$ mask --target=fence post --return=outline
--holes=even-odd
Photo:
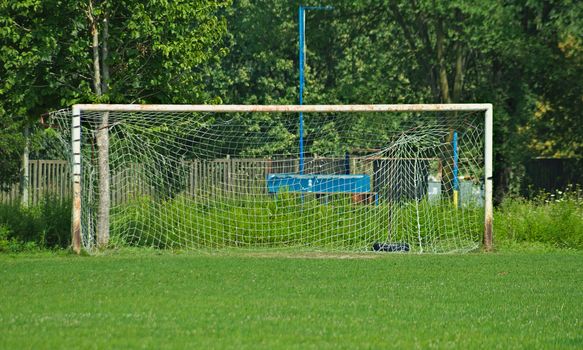
[[[34,182],[33,180],[34,187],[33,189],[35,194],[34,195],[34,199],[33,203],[38,205],[41,189],[41,172],[42,162],[37,160],[35,163],[35,173]]]

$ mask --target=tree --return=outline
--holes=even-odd
[[[30,123],[29,110],[39,111],[35,106],[39,101],[38,96],[34,91],[38,83],[37,69],[46,59],[46,54],[50,48],[51,42],[50,38],[43,38],[42,34],[32,29],[37,27],[38,21],[34,15],[38,2],[33,0],[15,3],[0,1],[0,41],[3,45],[0,49],[0,100],[0,169],[0,190],[6,190],[14,183],[18,181],[20,173],[20,157],[27,143],[23,130],[27,129]]]
[[[540,155],[579,155],[583,131],[577,127],[582,108],[581,57],[582,4],[576,1],[526,0],[511,3],[495,1],[453,1],[443,2],[431,0],[396,1],[346,0],[333,2],[334,11],[308,12],[307,24],[308,58],[308,81],[305,98],[308,103],[415,103],[492,102],[495,107],[495,179],[496,199],[500,202],[520,172],[520,164],[528,157]],[[295,103],[297,99],[297,3],[256,4],[241,0],[228,10],[228,19],[233,33],[230,39],[233,56],[227,57],[218,76],[224,84],[220,90],[226,101],[237,103]],[[246,120],[254,128],[257,121]]]
[[[334,1],[334,11],[307,12],[307,82],[305,96],[306,103],[403,103],[492,102],[495,106],[495,185],[500,200],[509,187],[511,174],[519,173],[516,164],[531,156],[576,156],[582,153],[583,131],[576,127],[582,112],[582,32],[583,4],[573,0],[524,0],[509,3],[492,0],[440,2],[432,0],[394,1]],[[0,1],[0,40],[4,43],[0,53],[0,124],[20,131],[27,119],[48,110],[80,102],[102,101],[107,102],[194,103],[224,102],[231,103],[296,103],[298,99],[297,18],[298,2],[257,2],[239,0],[234,3],[199,0],[194,3],[126,0],[116,2],[88,0],[81,5],[71,0],[27,0],[16,2]],[[274,149],[294,148],[297,130],[284,130],[276,115],[242,119],[251,134],[257,130],[281,130],[270,136]],[[22,149],[24,143],[19,131],[3,137],[8,145],[3,151]],[[241,152],[256,154],[267,151],[242,147]]]
[[[0,89],[0,121],[17,131],[27,123],[18,123],[19,119],[33,119],[43,111],[52,110],[80,102],[105,102],[194,103],[217,102],[216,98],[206,93],[205,66],[221,59],[226,52],[222,45],[222,39],[226,32],[226,22],[217,12],[228,5],[228,1],[205,0],[168,2],[151,0],[98,1],[88,0],[82,6],[75,0],[29,0],[17,2],[0,1],[1,40],[4,44],[0,53],[1,72],[5,78]],[[108,115],[104,113],[100,125],[96,126],[98,136],[97,143],[101,168],[100,179],[108,189]],[[11,166],[7,166],[9,176],[3,176],[0,182],[7,184],[15,182],[15,155],[21,153],[25,143],[15,136],[12,146],[5,151]],[[106,220],[108,193],[101,193],[100,216]],[[107,244],[107,232],[100,230],[98,243]],[[10,140],[7,135],[2,135],[4,143]]]

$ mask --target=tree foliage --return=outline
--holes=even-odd
[[[333,11],[308,11],[306,17],[307,54],[305,103],[415,103],[492,102],[495,107],[496,188],[502,197],[523,158],[536,156],[580,157],[583,152],[583,130],[580,125],[583,112],[583,3],[575,0],[457,0],[449,1],[419,0],[405,1],[339,0],[305,5],[333,5]],[[199,103],[292,104],[298,102],[298,1],[196,1],[122,0],[118,1],[26,0],[15,2],[0,0],[0,113],[2,156],[7,159],[16,155],[22,142],[18,134],[22,124],[46,111],[79,102],[168,103]],[[287,130],[277,115],[259,115],[243,119],[249,135],[264,129],[275,148],[282,149],[296,143],[294,130]],[[17,168],[4,165],[2,183]],[[266,151],[242,148],[241,152],[252,155]],[[367,128],[356,116],[354,128]],[[307,143],[311,127],[317,127],[307,122]],[[326,125],[333,140],[333,125]]]
[[[14,169],[18,168],[18,158],[23,146],[22,137],[17,136],[25,123],[37,120],[42,113],[83,102],[154,103],[204,103],[220,101],[220,97],[211,94],[207,86],[206,67],[219,61],[226,53],[222,40],[226,32],[226,22],[219,13],[230,1],[201,0],[193,1],[124,0],[120,1],[28,0],[18,1],[0,0],[0,77],[0,119],[3,161],[11,164],[2,167],[0,183],[14,182]]]
[[[306,16],[307,68],[304,100],[308,103],[411,103],[492,102],[495,107],[495,177],[498,200],[508,189],[511,172],[519,174],[521,160],[535,156],[582,156],[583,128],[578,127],[583,117],[583,34],[583,3],[575,1],[539,0],[501,1],[446,1],[424,0],[402,1],[341,0],[333,2],[304,5],[334,5],[334,11],[308,11]],[[233,103],[298,103],[297,17],[298,3],[278,2],[257,4],[241,0],[226,12],[231,31],[230,54],[223,62],[220,71],[215,75],[223,84],[220,90],[226,101]]]

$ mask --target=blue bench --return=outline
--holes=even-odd
[[[359,174],[351,175],[322,175],[310,174],[306,175],[290,174],[267,174],[267,182],[268,192],[276,194],[283,191],[288,192],[322,194],[328,194],[345,193],[364,196],[372,196],[375,203],[378,203],[378,194],[371,192],[371,179],[369,175],[363,175]]]

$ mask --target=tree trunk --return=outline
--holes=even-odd
[[[110,180],[109,176],[110,172],[109,161],[109,137],[108,133],[109,123],[109,112],[102,113],[100,124],[97,133],[98,160],[99,170],[99,210],[97,226],[97,243],[100,248],[108,246],[109,241],[109,221],[110,199]]]
[[[438,62],[438,76],[442,103],[450,103],[452,102],[449,90],[449,84],[447,74],[447,70],[444,51],[444,39],[443,24],[441,18],[436,18],[436,54]],[[442,167],[442,193],[448,198],[452,197],[453,193],[453,168],[454,164],[453,157],[453,149],[451,145],[453,138],[453,126],[448,125],[450,130],[446,140],[446,145],[442,151],[440,162]],[[449,123],[448,118],[442,118],[442,123]]]
[[[98,230],[98,247],[106,247],[109,242],[109,222],[110,198],[110,177],[109,154],[109,112],[104,112],[101,117],[101,120],[97,134],[98,159],[99,167],[99,219],[97,228]],[[108,22],[106,17],[103,21],[102,49],[100,62],[102,70],[101,93],[104,94],[108,93],[109,83],[109,69],[106,61],[108,54],[108,48],[107,44],[108,36]]]
[[[107,63],[108,57],[108,43],[109,37],[108,26],[108,18],[106,17],[103,21],[103,27],[102,44],[101,49],[102,47],[101,58],[101,67],[103,75],[101,84],[102,88],[102,93],[107,95],[109,88],[109,82],[110,78],[108,62]]]
[[[510,180],[511,168],[504,157],[499,153],[497,152],[495,162],[496,166],[496,170],[494,173],[494,187],[493,204],[496,206],[500,205],[503,201],[507,192],[508,192]]]
[[[88,15],[90,24],[92,39],[93,68],[93,81],[94,91],[97,96],[102,96],[101,83],[100,57],[99,50],[99,33],[95,17],[93,15],[93,5],[91,0],[89,2]]]
[[[447,103],[452,103],[449,90],[449,86],[444,51],[444,40],[443,25],[442,20],[438,18],[436,25],[436,53],[438,61],[439,77],[439,81],[441,93],[442,102]]]
[[[452,101],[456,102],[460,102],[462,99],[463,86],[464,72],[464,58],[463,56],[464,52],[462,42],[459,36],[461,36],[461,29],[460,27],[464,20],[464,16],[459,8],[455,10],[455,22],[454,27],[458,35],[454,45],[454,51],[456,59],[455,63],[454,82]]]
[[[110,199],[109,158],[109,137],[108,133],[109,125],[109,113],[107,112],[102,114],[100,122],[97,128],[96,137],[96,141],[98,149],[99,183],[98,187],[99,191],[99,202],[97,222],[97,243],[98,247],[102,248],[107,246],[109,242],[109,221]],[[91,0],[90,0],[88,14],[91,28],[92,40],[93,64],[93,82],[95,93],[100,98],[108,87],[109,71],[104,59],[103,55],[108,56],[107,45],[105,41],[108,37],[108,30],[107,19],[104,20],[103,30],[102,55],[100,58],[99,43],[99,31],[97,23],[97,19],[93,16],[93,5]],[[102,80],[101,74],[102,68],[104,71],[104,79]]]
[[[458,102],[462,100],[463,82],[464,77],[463,70],[463,52],[462,45],[459,41],[455,43],[455,51],[456,57],[455,68],[454,83],[452,100],[455,102]]]
[[[30,141],[30,131],[28,123],[27,123],[24,128],[23,132],[25,140],[25,144],[22,156],[22,173],[20,181],[21,197],[21,205],[24,207],[28,207],[29,201],[29,163]]]

